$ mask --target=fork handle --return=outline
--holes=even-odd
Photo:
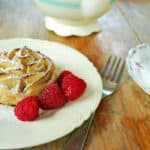
[[[87,139],[88,134],[94,118],[95,114],[95,112],[93,112],[88,120],[83,123],[83,125],[76,129],[69,138],[63,146],[62,150],[83,150],[85,144]],[[107,95],[103,93],[102,95],[102,99],[107,96]]]
[[[62,149],[63,150],[82,150],[85,144],[89,131],[95,115],[95,112],[93,113],[92,114],[88,120],[84,122],[84,124],[75,130],[64,145]]]

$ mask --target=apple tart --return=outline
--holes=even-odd
[[[2,104],[11,105],[15,105],[21,100],[25,97],[30,96],[37,96],[46,85],[54,81],[56,77],[55,72],[55,66],[51,59],[38,51],[34,51],[26,47],[22,48],[17,48],[13,50],[5,52],[0,51],[0,103]]]

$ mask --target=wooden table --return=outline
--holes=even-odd
[[[68,37],[64,38],[56,35],[56,34],[45,29],[43,23],[43,15],[36,7],[31,0],[0,0],[0,39],[19,37],[26,37],[44,39],[52,41],[57,41],[68,45],[80,51],[90,59],[100,71],[109,54],[114,54],[122,57],[126,57],[128,50],[140,43],[145,42],[150,42],[150,0],[124,0],[117,2],[107,14],[98,20],[101,26],[101,32],[92,34],[92,35],[85,37]],[[121,84],[117,91],[113,95],[106,98],[102,101],[97,111],[85,148],[87,150],[150,150],[150,96],[143,92],[139,86],[130,78],[126,71]],[[26,149],[29,150],[60,150],[66,139],[68,139],[70,135],[53,142],[39,146]]]

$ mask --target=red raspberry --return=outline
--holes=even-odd
[[[18,103],[14,109],[14,112],[16,116],[19,120],[26,121],[31,121],[36,119],[39,115],[39,110],[38,101],[37,97],[33,96],[30,96],[23,99],[23,100]]]
[[[71,74],[71,72],[67,70],[63,70],[65,71],[62,71],[60,75],[58,77],[56,81],[57,82],[60,87],[61,85],[61,83],[63,79],[66,75]]]
[[[82,79],[72,74],[69,74],[67,75],[63,78],[61,88],[68,100],[74,100],[81,96],[85,90],[87,85],[85,81]]]
[[[46,109],[53,109],[61,107],[66,103],[66,98],[61,90],[56,83],[53,83],[49,85],[45,88],[44,89],[41,93],[39,97],[39,104],[41,108]]]

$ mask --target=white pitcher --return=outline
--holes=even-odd
[[[110,7],[115,0],[35,0],[35,1],[37,5],[47,16],[55,18],[55,24],[57,18],[57,23],[62,24],[67,26],[65,27],[73,27],[73,29],[74,29],[80,26],[80,31],[81,29],[85,30],[89,30],[90,28],[91,27],[97,27],[93,24],[95,24],[96,19],[103,15]],[[86,27],[82,28],[85,23]],[[87,28],[88,26],[88,29],[84,29],[85,28]],[[51,22],[53,21],[51,20],[50,20]],[[82,24],[82,27],[81,26]]]

